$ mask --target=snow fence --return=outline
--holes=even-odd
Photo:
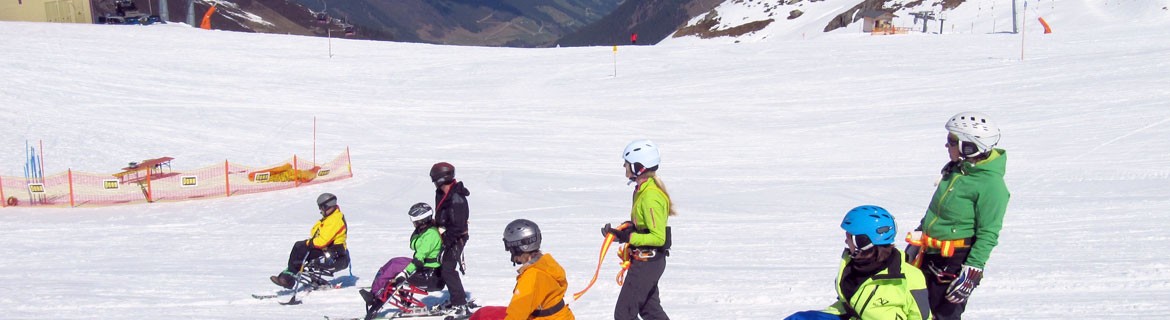
[[[0,199],[4,199],[2,207],[85,207],[215,198],[279,190],[334,181],[353,177],[348,148],[331,161],[316,164],[296,156],[273,166],[253,167],[225,161],[221,163],[189,171],[172,170],[169,158],[151,159],[147,165],[132,165],[115,174],[85,173],[71,170],[35,180],[18,177],[0,176]]]

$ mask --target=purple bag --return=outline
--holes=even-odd
[[[412,261],[412,259],[408,257],[397,257],[391,259],[380,268],[373,281],[371,291],[379,299],[385,300],[385,297],[389,296],[389,292],[384,292],[392,283],[395,276],[402,272]]]

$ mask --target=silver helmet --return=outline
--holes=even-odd
[[[509,223],[505,228],[503,235],[503,241],[506,251],[510,252],[514,255],[518,255],[522,253],[535,251],[540,249],[541,239],[541,233],[537,224],[529,220],[523,219],[518,219]]]
[[[337,207],[337,197],[330,193],[321,193],[317,199],[316,202],[319,208],[323,214],[329,213],[333,211],[332,208]]]

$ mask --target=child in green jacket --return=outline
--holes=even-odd
[[[893,246],[897,234],[895,220],[889,212],[879,206],[865,205],[854,208],[846,214],[840,226],[845,230],[847,248],[843,254],[836,282],[837,301],[823,311],[812,311],[796,312],[785,320],[836,320],[843,319],[876,320],[894,319],[925,320],[930,318],[926,284],[922,272],[905,261],[903,254]]]

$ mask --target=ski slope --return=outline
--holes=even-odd
[[[169,155],[177,171],[224,161],[264,164],[313,153],[313,116],[317,119],[316,153],[330,156],[351,148],[354,179],[276,192],[206,200],[107,207],[43,209],[20,207],[0,209],[4,243],[0,252],[0,318],[145,319],[311,319],[362,314],[363,304],[354,288],[311,293],[302,305],[286,306],[249,297],[276,289],[266,277],[281,271],[293,241],[305,238],[318,216],[313,201],[320,192],[335,192],[348,221],[354,274],[365,287],[386,259],[409,254],[407,207],[434,198],[426,172],[434,161],[450,161],[470,191],[471,227],[464,282],[471,296],[487,306],[507,304],[516,275],[500,240],[504,224],[519,217],[537,221],[544,232],[544,249],[565,266],[573,293],[584,286],[596,265],[600,225],[627,220],[631,188],[622,176],[620,150],[633,138],[652,138],[664,152],[661,175],[675,201],[674,248],[661,284],[663,306],[674,319],[775,319],[797,311],[823,308],[833,301],[833,279],[843,244],[840,217],[854,205],[877,204],[895,213],[902,231],[913,229],[925,209],[946,156],[944,122],[951,114],[974,109],[998,119],[1009,158],[1006,180],[1012,196],[1001,237],[966,313],[970,319],[1070,319],[1166,318],[1170,312],[1170,264],[1166,260],[1170,213],[1170,17],[1133,0],[1131,8],[1107,8],[1091,2],[1058,2],[1086,10],[1053,34],[1028,33],[1022,62],[1019,35],[978,33],[876,37],[840,34],[806,40],[727,44],[715,41],[618,48],[616,59],[611,47],[527,49],[461,47],[347,40],[327,39],[200,30],[174,25],[143,27],[0,22],[0,129],[0,176],[21,176],[25,141],[43,141],[46,173],[74,170],[109,173],[131,161]],[[570,306],[579,319],[612,319],[617,265],[610,256],[594,289]]]

